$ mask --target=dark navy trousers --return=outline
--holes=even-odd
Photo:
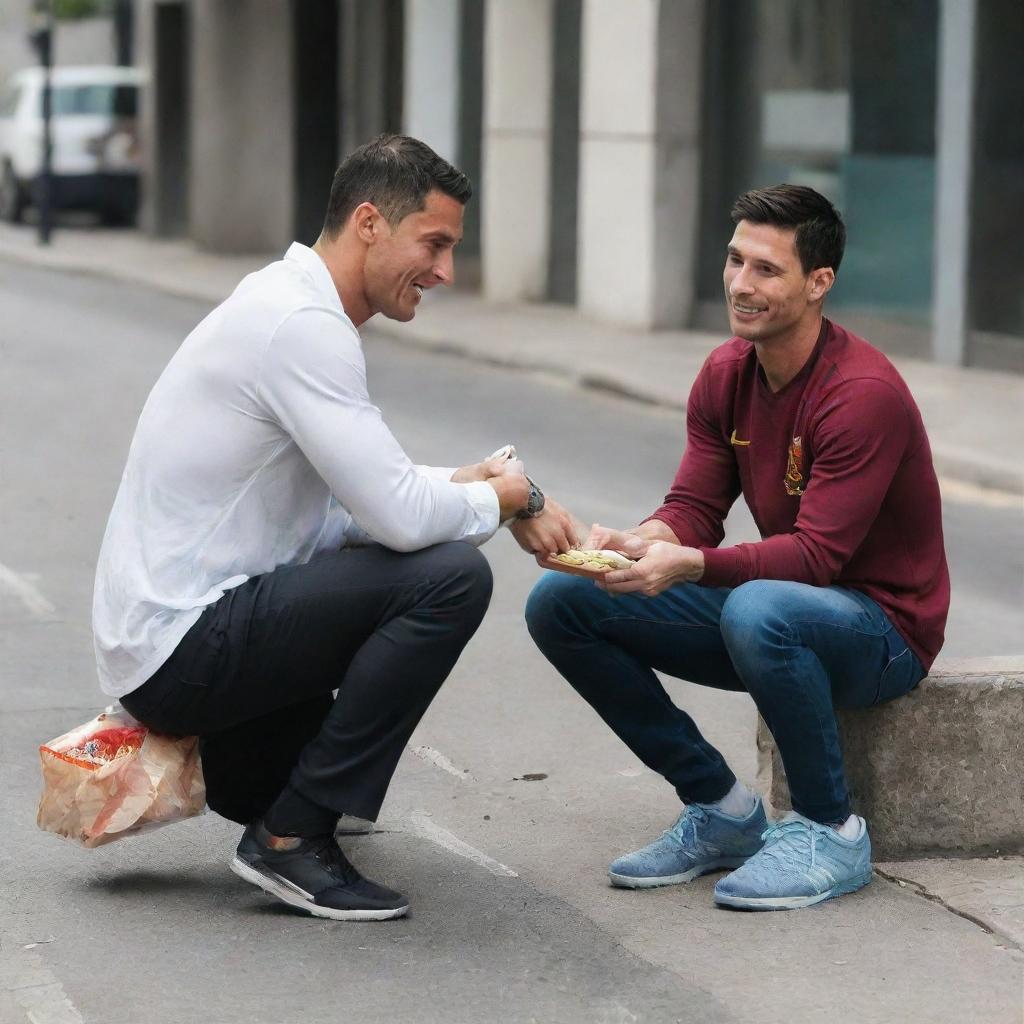
[[[415,727],[485,615],[493,582],[487,561],[477,548],[457,541],[410,553],[396,553],[378,546],[346,549],[252,578],[209,606],[156,675],[121,700],[130,713],[157,731],[198,737],[210,808],[243,824],[263,815],[289,781],[298,792],[322,807],[374,821],[400,757]]]

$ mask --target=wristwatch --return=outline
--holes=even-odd
[[[526,478],[530,486],[529,493],[529,497],[526,506],[515,514],[515,519],[520,519],[535,518],[541,514],[545,505],[545,497],[543,493],[531,478],[528,475]]]

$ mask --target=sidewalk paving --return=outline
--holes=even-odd
[[[469,293],[440,291],[427,294],[416,319],[404,325],[376,317],[366,333],[381,333],[411,345],[494,364],[553,374],[580,387],[603,389],[642,402],[683,410],[691,383],[710,349],[725,339],[721,335],[681,330],[646,333],[592,323],[570,308],[551,305],[493,305]],[[1024,489],[1022,462],[1013,442],[1024,433],[1024,379],[1012,374],[942,366],[900,357],[894,358],[923,411],[940,475],[957,482],[1002,491],[1001,503],[1019,505]],[[38,247],[33,228],[0,225],[0,260],[104,276],[215,304],[228,295],[243,276],[277,257],[273,254],[225,256],[203,252],[188,242],[151,239],[135,231],[88,228],[57,230],[51,248]],[[988,930],[1015,958],[1024,955],[1024,858],[998,857],[978,860],[933,860],[877,865],[880,876],[916,892]]]
[[[415,319],[406,325],[376,317],[365,330],[385,334],[405,343],[496,364],[554,374],[582,387],[609,390],[639,401],[682,410],[694,378],[708,353],[725,335],[691,330],[637,331],[591,322],[570,307],[542,304],[495,305],[467,292],[438,290],[427,294]],[[908,383],[922,411],[940,477],[1024,496],[1024,464],[1016,440],[1024,434],[1024,379],[1016,374],[946,366],[893,355],[893,360]],[[136,231],[87,228],[57,230],[50,248],[39,247],[33,228],[0,226],[0,258],[111,277],[156,288],[168,293],[217,303],[226,297],[244,275],[264,265],[278,255],[221,255],[204,252],[187,241],[151,239]]]

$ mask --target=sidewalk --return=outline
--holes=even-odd
[[[385,334],[404,343],[501,365],[556,374],[579,386],[612,391],[639,401],[682,410],[690,386],[709,350],[724,339],[724,335],[685,330],[646,333],[590,322],[572,308],[547,304],[494,305],[470,293],[437,290],[427,294],[415,319],[406,325],[376,317],[366,331]],[[928,430],[939,475],[960,482],[1024,495],[1024,463],[1015,440],[1024,435],[1024,378],[1013,374],[942,366],[918,360],[893,357],[919,404]],[[150,239],[138,232],[93,228],[60,229],[49,249],[38,246],[33,228],[2,225],[0,229],[0,259],[102,275],[215,304],[227,296],[241,278],[276,256],[228,256],[205,253],[187,242]]]

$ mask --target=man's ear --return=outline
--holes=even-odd
[[[834,270],[829,267],[823,267],[812,271],[808,278],[808,299],[811,303],[821,301],[834,284],[835,278]]]
[[[386,222],[375,205],[369,202],[365,202],[357,206],[350,216],[350,222],[358,238],[367,244],[372,244],[380,237],[383,227]]]

